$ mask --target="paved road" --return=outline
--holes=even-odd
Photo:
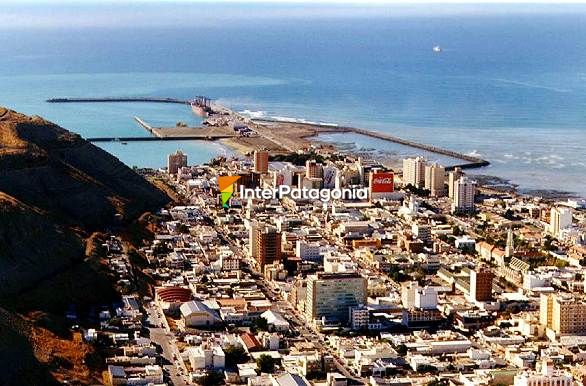
[[[150,339],[155,343],[161,346],[163,350],[162,356],[169,363],[162,366],[170,376],[172,385],[179,386],[185,386],[189,384],[184,376],[181,375],[178,370],[173,357],[175,355],[179,359],[179,352],[176,346],[173,342],[174,336],[163,328],[159,327],[163,321],[157,314],[159,314],[155,307],[146,307],[149,320],[152,324],[149,328],[150,334]],[[186,367],[183,361],[179,360],[183,374],[188,374]]]

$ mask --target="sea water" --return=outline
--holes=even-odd
[[[30,114],[38,114],[86,137],[148,135],[132,118],[137,115],[154,126],[173,126],[179,121],[197,125],[201,122],[186,106],[142,103],[48,104],[45,99],[55,97],[151,96],[185,98],[205,94],[236,110],[247,111],[257,117],[292,118],[349,125],[383,131],[404,138],[479,156],[491,162],[490,166],[475,172],[507,178],[524,189],[556,189],[586,194],[586,37],[586,8],[580,6],[527,8],[519,6],[505,11],[496,6],[363,7],[337,6],[266,5],[170,3],[158,4],[143,3],[128,5],[53,5],[50,14],[40,6],[12,6],[8,11],[12,18],[0,26],[0,104]],[[131,166],[164,166],[167,153],[183,147],[194,164],[226,151],[219,143],[197,142],[143,142],[128,144],[99,144]],[[343,141],[351,140],[362,147],[405,156],[419,154],[384,142],[344,135]],[[443,48],[440,54],[431,49],[437,44]],[[53,22],[67,16],[71,22]],[[335,135],[324,139],[340,141]]]

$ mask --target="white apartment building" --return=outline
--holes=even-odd
[[[445,190],[444,186],[445,180],[445,168],[437,163],[433,163],[433,164],[425,166],[425,189],[430,191],[431,196],[436,197],[440,197],[445,195]]]
[[[562,235],[562,231],[571,227],[572,223],[572,211],[570,208],[560,207],[554,207],[551,209],[550,216],[549,233],[558,238]]]
[[[462,177],[454,184],[454,189],[452,203],[452,212],[457,213],[474,211],[475,207],[474,201],[475,197],[476,189],[476,182],[471,180],[466,177]]]
[[[320,244],[316,242],[310,242],[303,240],[297,240],[295,248],[295,256],[302,259],[302,260],[317,261],[320,259]]]
[[[424,188],[425,184],[425,167],[426,161],[421,157],[417,157],[415,158],[409,158],[403,160],[403,184],[406,185],[410,184],[415,187],[420,188]]]

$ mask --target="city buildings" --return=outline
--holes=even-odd
[[[454,170],[449,172],[448,177],[448,196],[450,199],[454,199],[454,195],[455,185],[456,183],[463,175],[461,168],[457,167]]]
[[[455,182],[454,186],[452,202],[452,212],[456,213],[460,213],[473,212],[475,209],[475,204],[476,182],[468,179],[467,177],[462,177]]]
[[[289,380],[282,374],[299,374],[302,384],[322,384],[313,374],[334,371],[343,373],[363,383],[424,385],[439,378],[457,384],[566,385],[571,376],[569,369],[586,359],[582,344],[586,343],[583,264],[584,260],[583,213],[579,208],[561,228],[562,238],[551,239],[551,207],[564,209],[560,203],[504,194],[493,197],[486,191],[465,205],[466,177],[457,178],[453,196],[467,212],[472,204],[478,216],[451,216],[451,202],[414,189],[394,189],[391,172],[381,172],[381,166],[368,161],[343,158],[335,161],[325,159],[299,166],[283,161],[271,163],[268,173],[256,174],[250,161],[228,160],[186,169],[186,178],[160,177],[181,192],[189,205],[162,209],[153,244],[145,249],[149,275],[157,282],[152,307],[145,298],[149,329],[165,329],[173,335],[151,334],[162,345],[170,345],[173,355],[135,344],[132,335],[113,327],[111,337],[114,346],[134,345],[125,352],[152,353],[153,357],[131,359],[151,364],[158,355],[166,356],[192,382],[198,382],[212,369],[223,372],[227,382],[270,385],[270,376],[258,374],[255,361],[265,354],[275,359],[275,379]],[[245,183],[267,188],[287,184],[326,188],[326,178],[336,186],[373,186],[373,175],[393,194],[372,195],[361,201],[337,201],[328,205],[312,200],[250,198],[244,206],[219,207],[213,183],[216,175],[253,175]],[[140,297],[134,302],[124,297],[124,307],[115,311],[126,323],[141,328]],[[233,368],[221,365],[235,346],[242,346],[252,359]],[[123,258],[109,258],[112,269],[124,281],[133,270]],[[117,379],[133,379],[133,365],[113,370]],[[103,341],[99,330],[85,333],[88,341]],[[544,351],[550,340],[555,342],[550,351]],[[554,370],[542,367],[553,360]],[[370,336],[379,330],[382,338]]]
[[[586,334],[586,303],[583,299],[567,294],[542,294],[540,298],[540,306],[539,310],[540,320],[540,324],[553,332],[556,336],[561,335],[582,335]]]
[[[187,155],[182,152],[181,150],[177,150],[176,152],[168,155],[167,169],[168,173],[173,175],[177,174],[178,170],[183,167],[187,167]]]
[[[524,371],[514,377],[514,382],[513,386],[571,386],[574,384],[572,376],[564,371],[562,371],[555,369],[553,360],[545,358],[542,362],[541,372],[529,370]]]
[[[269,155],[268,151],[264,150],[256,150],[253,155],[254,161],[254,172],[257,173],[264,174],[268,172],[269,156]]]
[[[433,163],[430,165],[425,165],[425,189],[429,190],[431,196],[436,197],[441,197],[445,195],[445,168],[437,163]]]
[[[275,227],[263,224],[259,225],[257,224],[251,233],[254,237],[250,242],[254,244],[252,256],[262,271],[267,264],[272,264],[280,262],[282,258],[281,239],[281,232],[278,232]]]
[[[425,167],[426,161],[421,157],[414,158],[403,159],[403,185],[411,185],[416,188],[425,188]]]
[[[324,318],[329,321],[337,321],[343,323],[348,323],[349,309],[366,303],[367,291],[367,280],[358,273],[331,273],[319,272],[313,275],[309,275],[307,279],[305,314],[308,321]]]
[[[477,270],[472,270],[470,273],[470,294],[471,298],[478,302],[485,302],[493,300],[492,292],[494,275],[490,269],[484,267]]]
[[[553,207],[550,212],[550,216],[549,231],[553,236],[558,238],[562,236],[562,231],[571,227],[572,221],[572,209],[565,207]]]

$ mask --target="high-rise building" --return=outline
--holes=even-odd
[[[256,241],[258,232],[261,227],[261,223],[260,225],[256,220],[252,220],[250,224],[249,235],[249,256],[253,259],[257,260],[256,259],[258,255],[257,249],[257,245]],[[246,210],[254,211],[253,210],[252,205],[251,207]]]
[[[549,232],[556,237],[560,237],[563,230],[571,227],[572,223],[572,212],[570,208],[560,207],[552,207],[550,214],[550,219]]]
[[[256,261],[261,271],[263,270],[265,265],[270,264],[279,263],[282,257],[281,242],[281,233],[277,231],[275,227],[264,225],[262,225],[253,232],[255,237],[254,240],[255,246],[252,253],[257,254],[252,256]]]
[[[475,208],[474,202],[476,189],[476,182],[468,179],[467,177],[462,177],[454,184],[454,189],[452,201],[452,212],[456,213],[469,212],[473,212]]]
[[[554,331],[556,335],[582,335],[586,334],[586,301],[569,294],[542,294],[540,298],[540,324]]]
[[[448,197],[453,200],[454,194],[454,188],[456,183],[463,175],[461,168],[457,167],[453,170],[454,171],[449,172],[448,179]]]
[[[317,178],[322,179],[323,177],[323,165],[314,160],[307,160],[306,163],[306,178],[312,178],[310,179]]]
[[[268,172],[269,155],[268,151],[264,150],[258,150],[254,151],[254,172],[259,173],[263,174]]]
[[[403,185],[411,185],[417,188],[423,188],[425,185],[425,160],[421,157],[414,158],[403,159]]]
[[[425,189],[429,190],[431,196],[436,197],[440,197],[445,195],[445,189],[444,185],[445,181],[445,168],[437,163],[433,163],[433,164],[425,166]]]
[[[176,152],[168,155],[168,159],[167,168],[169,174],[177,174],[178,170],[183,167],[187,167],[187,155],[182,152],[181,150],[177,150]]]
[[[349,310],[360,305],[366,304],[367,292],[367,280],[358,273],[332,273],[318,272],[317,274],[308,276],[307,281],[305,312],[308,321],[324,318],[331,321],[338,321],[344,323],[348,322],[349,314]]]
[[[479,269],[470,271],[470,297],[476,301],[480,302],[484,302],[493,300],[492,291],[494,275],[490,269],[484,267]]]

